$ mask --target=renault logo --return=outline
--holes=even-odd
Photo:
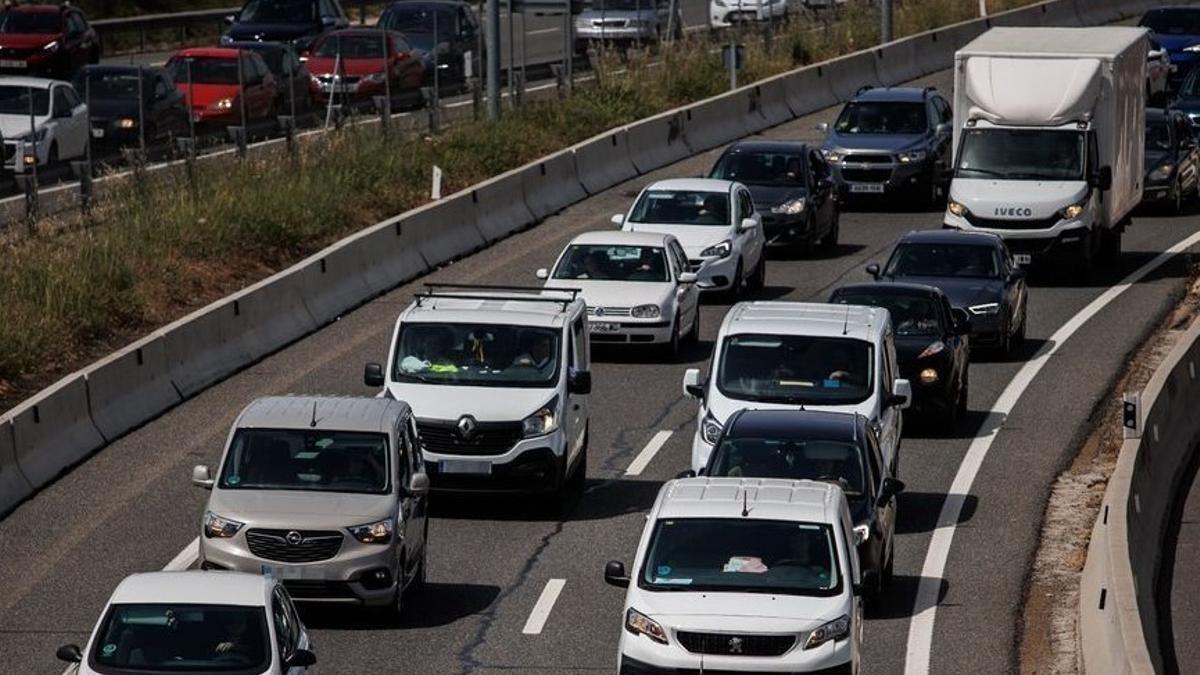
[[[474,417],[468,415],[464,415],[456,422],[456,428],[460,437],[464,440],[469,440],[473,435],[477,427],[477,422]]]
[[[739,637],[731,637],[728,642],[729,652],[731,654],[743,654],[743,638]]]
[[[297,531],[292,530],[288,532],[285,536],[285,541],[290,545],[295,546],[300,544],[303,542],[303,538],[301,534]]]

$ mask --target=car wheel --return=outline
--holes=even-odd
[[[726,290],[727,299],[731,302],[736,302],[742,293],[743,287],[743,265],[741,260],[739,259],[730,287]]]
[[[692,326],[686,337],[686,342],[689,344],[694,344],[698,343],[700,334],[700,319],[701,315],[699,303],[697,302]]]
[[[959,391],[958,399],[956,403],[957,413],[960,418],[964,416],[968,411],[969,389],[969,380],[968,371],[964,371]]]
[[[828,251],[832,251],[837,250],[840,233],[840,210],[835,208],[833,217],[833,221],[830,230],[822,241],[822,248]]]
[[[1169,198],[1168,207],[1170,215],[1180,215],[1183,209],[1183,191],[1178,176],[1172,186],[1171,192]]]
[[[47,168],[55,166],[59,163],[59,156],[56,142],[52,142],[48,151],[46,164]]]
[[[669,341],[664,346],[668,356],[672,361],[678,358],[680,351],[681,336],[680,335],[681,318],[677,314],[672,323],[672,327]]]
[[[880,575],[880,589],[885,590],[889,588],[893,585],[894,577],[894,541],[892,548],[889,552],[887,560]]]
[[[1027,313],[1023,313],[1021,319],[1019,326],[1014,334],[1012,342],[1014,347],[1019,347],[1023,345],[1026,337],[1027,321]]]
[[[928,183],[926,202],[926,206],[932,209],[936,209],[940,202],[941,197],[940,186],[935,174],[931,173]]]
[[[748,284],[749,290],[760,291],[765,287],[766,275],[766,255],[762,254],[751,278]]]
[[[589,438],[589,430],[585,428],[583,444],[575,469],[569,480],[569,484],[572,490],[581,492],[586,488],[587,467],[587,461]]]
[[[401,577],[397,581],[397,586],[392,603],[387,609],[394,619],[399,619],[403,617],[406,605],[406,590],[403,577],[403,565],[401,564],[401,573],[397,576]],[[401,552],[401,560],[404,559],[405,553]]]

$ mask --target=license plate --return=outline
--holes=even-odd
[[[23,69],[27,67],[27,63],[23,60],[5,59],[0,59],[0,68],[18,68]]]
[[[462,460],[440,460],[439,465],[440,473],[453,474],[490,475],[492,466],[490,462]]]
[[[1015,263],[1019,265],[1028,265],[1032,263],[1032,254],[1013,254],[1013,258]]]
[[[319,579],[323,578],[322,571],[318,568],[307,566],[279,565],[262,565],[262,575],[268,575],[280,580],[289,579]]]
[[[884,184],[850,184],[849,189],[851,193],[865,193],[880,194],[884,192]]]
[[[597,322],[591,322],[589,325],[589,331],[593,333],[615,333],[619,331],[621,327],[620,324],[615,323]]]
[[[93,138],[103,138],[105,135],[105,129],[101,128],[93,128],[91,131]]]

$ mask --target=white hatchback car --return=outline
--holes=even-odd
[[[709,19],[710,27],[715,28],[729,27],[736,24],[787,18],[788,13],[788,0],[709,0]]]
[[[545,280],[545,288],[576,288],[581,290],[587,307],[590,340],[595,343],[666,344],[672,355],[678,354],[681,341],[694,342],[699,336],[700,307],[696,276],[689,271],[686,254],[676,238],[670,234],[615,231],[582,233],[568,244],[551,270],[537,269],[537,278]]]
[[[727,290],[737,296],[744,288],[761,289],[765,282],[766,262],[764,253],[765,241],[761,216],[756,210],[748,187],[736,182],[713,179],[674,179],[656,182],[643,189],[627,214],[615,214],[611,220],[627,231],[671,234],[678,239],[688,257],[689,271],[696,273],[699,289],[707,291]]]
[[[684,394],[700,400],[690,468],[697,473],[705,465],[727,418],[739,409],[815,409],[862,414],[874,430],[892,475],[897,475],[903,414],[912,397],[910,381],[900,378],[891,323],[887,310],[875,307],[787,302],[744,302],[731,307],[719,331],[708,378],[702,381],[699,369],[687,369],[683,382]]]
[[[21,77],[1,77],[0,82],[0,131],[3,135],[4,154],[3,165],[6,170],[21,172],[36,158],[37,165],[44,166],[86,155],[89,131],[87,106],[69,83],[43,78]],[[28,159],[23,161],[16,156],[21,150]]]
[[[114,591],[83,651],[76,644],[59,647],[57,658],[75,664],[80,675],[139,672],[167,673],[224,672],[303,675],[316,663],[313,643],[282,583],[271,577],[240,572],[187,571],[134,574],[124,579]]]
[[[773,479],[693,478],[666,482],[649,513],[630,574],[619,560],[606,564],[605,581],[627,589],[619,647],[619,672],[632,674],[670,672],[783,672],[858,673],[863,629],[859,564],[847,501],[842,489],[832,483]]]

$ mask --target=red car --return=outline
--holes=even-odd
[[[260,54],[251,51],[232,48],[192,48],[178,51],[166,64],[178,90],[183,93],[197,123],[217,126],[242,125],[242,95],[245,100],[246,124],[274,118],[278,84]],[[239,57],[241,61],[241,89],[239,89]]]
[[[390,73],[391,94],[395,98],[419,98],[425,69],[420,55],[401,33],[376,29],[346,29],[327,33],[318,38],[307,54],[307,67],[312,76],[312,92],[314,100],[320,103],[327,103],[331,93],[336,101],[350,102],[367,101],[373,97],[385,94],[385,73]],[[385,40],[388,47],[386,61],[384,55]],[[338,66],[338,54],[342,59]]]
[[[100,55],[100,42],[97,34],[88,23],[79,9],[68,5],[10,5],[0,13],[0,72],[39,75],[68,80],[74,72],[85,65],[98,63]]]

